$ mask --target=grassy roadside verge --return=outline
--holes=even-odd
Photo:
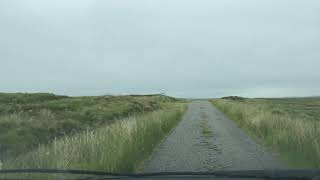
[[[30,150],[35,148],[40,144],[50,143],[53,139],[75,134],[90,129],[94,129],[101,126],[111,124],[119,119],[133,115],[162,109],[166,103],[176,102],[179,100],[166,96],[159,95],[139,96],[102,96],[80,97],[73,97],[61,96],[45,93],[36,93],[32,94],[22,93],[0,93],[0,161],[25,153]]]
[[[300,168],[320,168],[320,122],[315,120],[300,118],[295,118],[292,116],[282,112],[279,108],[275,109],[261,101],[240,100],[231,100],[220,99],[211,101],[215,106],[238,124],[239,126],[244,128],[252,134],[280,153],[280,157],[290,165],[290,166]]]
[[[134,170],[135,165],[145,158],[151,152],[153,148],[179,121],[185,109],[186,105],[182,103],[170,103],[164,109],[135,116],[131,116],[118,121],[110,125],[98,128],[92,131],[88,131],[71,136],[67,136],[58,140],[54,141],[50,144],[42,146],[35,150],[19,157],[15,160],[3,163],[3,168],[50,168],[100,170],[112,172],[130,172]]]

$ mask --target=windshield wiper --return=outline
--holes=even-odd
[[[139,178],[148,177],[171,176],[169,177],[180,176],[209,176],[218,177],[239,178],[249,178],[272,179],[313,179],[320,176],[320,169],[298,170],[260,170],[238,171],[224,171],[202,172],[166,172],[144,173],[114,173],[99,171],[80,170],[76,170],[70,169],[71,170],[57,169],[4,169],[0,171],[0,175],[3,174],[29,173],[54,174],[63,174],[86,175],[102,176],[122,178],[123,177],[132,177]]]

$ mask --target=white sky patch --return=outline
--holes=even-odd
[[[45,91],[70,95],[86,95],[163,92],[182,97],[211,97],[237,94],[247,96],[286,96],[317,95],[320,90],[320,50],[320,2],[316,0],[305,1],[273,0],[263,0],[259,1],[245,0],[133,0],[72,0],[68,1],[58,0],[53,1],[45,0],[2,0],[0,4],[0,92],[34,92]]]

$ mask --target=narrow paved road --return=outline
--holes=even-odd
[[[243,130],[238,127],[222,113],[212,106],[210,102],[204,101],[191,102],[182,120],[167,138],[154,152],[151,158],[145,162],[144,169],[145,172],[166,171],[203,171],[226,170],[244,170],[267,169],[279,169],[284,167],[275,156],[269,152],[266,148],[259,144],[254,140]]]

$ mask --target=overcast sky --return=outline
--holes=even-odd
[[[252,97],[311,96],[320,94],[320,1],[315,0],[120,0],[0,0],[0,92],[50,92],[75,96],[82,95],[90,95],[164,92],[170,95],[182,97],[217,97],[227,95],[238,95]]]

